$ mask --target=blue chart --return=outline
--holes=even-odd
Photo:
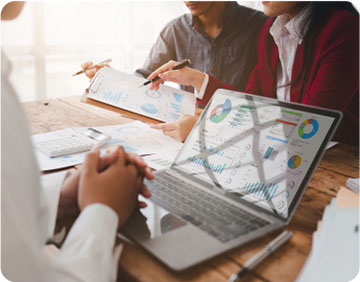
[[[102,99],[107,102],[114,103],[119,103],[121,98],[122,94],[121,92],[114,94],[110,91],[111,92],[105,92],[103,95]]]
[[[219,174],[222,174],[226,166],[226,164],[214,164],[210,163],[205,159],[204,159],[201,157],[200,156],[198,160],[195,156],[191,157],[188,157],[187,160],[197,165],[213,172],[215,172]]]
[[[171,108],[177,113],[181,114],[182,112],[182,106],[174,103],[170,103]]]
[[[180,104],[182,103],[183,97],[182,95],[174,92],[173,95],[176,101]]]
[[[151,90],[147,89],[145,92],[146,96],[147,96],[154,99],[158,99],[162,96],[161,95],[157,90]]]
[[[257,197],[258,198],[267,200],[271,201],[272,199],[276,194],[276,192],[278,188],[278,184],[274,184],[274,183],[267,184],[261,183],[257,181],[252,183],[246,182],[242,189],[249,194],[251,194]]]
[[[158,111],[157,107],[152,104],[143,104],[142,106],[141,104],[141,109],[145,112],[151,114],[157,114],[158,112]]]

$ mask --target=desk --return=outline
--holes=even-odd
[[[336,194],[340,185],[344,185],[348,177],[359,177],[359,149],[353,146],[339,144],[326,152],[313,177],[289,226],[285,228],[292,231],[294,235],[289,242],[261,264],[247,277],[246,281],[294,281],[299,273],[311,249],[313,231],[316,229],[317,221],[321,219],[325,207]],[[136,246],[126,243],[119,264],[119,281],[207,281],[226,281],[235,272],[240,270],[244,262],[262,248],[282,230],[281,230],[255,241],[227,252],[190,269],[182,273],[175,273],[169,270],[147,252]],[[24,103],[24,107],[28,117],[33,134],[47,132],[75,126],[103,126],[131,122],[133,118],[124,116],[89,105],[80,102],[80,96],[34,102]]]

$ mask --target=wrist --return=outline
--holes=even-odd
[[[193,79],[193,84],[192,86],[197,90],[195,91],[200,92],[202,85],[204,81],[206,75],[202,72],[197,70],[194,72]]]

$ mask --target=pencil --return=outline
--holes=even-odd
[[[99,63],[84,69],[72,75],[73,76],[74,76],[84,73],[89,70],[93,69],[98,65],[100,66],[111,62],[113,60],[111,59],[107,59],[107,60],[100,62]]]
[[[177,70],[189,65],[192,63],[190,59],[185,59],[179,63],[172,68],[171,70]],[[145,86],[156,81],[160,79],[160,78],[161,77],[157,76],[151,80],[149,80],[140,85],[139,87]]]

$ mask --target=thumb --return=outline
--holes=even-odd
[[[83,171],[85,175],[91,175],[96,174],[98,173],[99,163],[100,162],[99,149],[97,148],[93,151],[92,151],[86,155],[84,164],[83,165]]]

